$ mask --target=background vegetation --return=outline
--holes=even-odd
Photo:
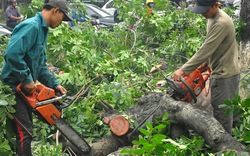
[[[68,95],[78,95],[77,100],[74,104],[63,111],[63,117],[73,127],[90,143],[110,133],[109,128],[102,123],[101,118],[103,110],[99,105],[100,100],[104,100],[110,104],[116,111],[120,112],[136,104],[136,100],[142,96],[145,90],[165,92],[166,85],[161,88],[156,88],[156,82],[163,79],[168,75],[189,59],[198,49],[204,40],[205,34],[206,20],[201,16],[192,13],[188,11],[171,5],[169,1],[161,0],[155,0],[156,4],[156,8],[153,16],[149,15],[141,0],[134,0],[127,4],[123,4],[115,0],[117,7],[123,6],[120,16],[124,20],[123,24],[115,25],[112,32],[109,28],[98,29],[87,22],[81,24],[77,24],[72,28],[66,23],[50,31],[47,54],[49,63],[65,73],[61,75],[55,74],[63,85],[68,89]],[[160,134],[161,129],[169,127],[166,114],[162,119],[158,126],[153,126],[147,123],[147,129],[141,130],[142,134],[139,140],[134,142],[135,149],[126,152],[141,155],[160,155],[164,152],[174,156],[177,152],[181,155],[191,154],[192,155],[213,155],[217,154],[228,155],[234,155],[234,151],[223,151],[216,153],[205,144],[200,136],[195,136],[192,138],[187,138],[183,137],[177,140],[172,140],[165,134]],[[15,104],[13,95],[8,87],[0,82],[0,155],[13,155],[11,148],[14,148],[13,136],[9,128],[7,120],[14,111],[12,107]],[[56,129],[45,124],[34,118],[34,142],[33,147],[34,155],[63,155],[60,144],[56,145],[53,135],[56,131]],[[249,147],[250,136],[249,132],[250,124],[249,98],[237,96],[234,101],[227,101],[227,106],[234,109],[242,115],[241,121],[234,130],[233,134],[241,142]],[[41,10],[42,1],[37,0],[33,0],[31,4],[22,9],[24,15],[28,18],[34,16],[37,11]],[[233,8],[229,9],[224,9],[233,17],[237,31],[237,38],[240,43],[240,35],[243,23],[233,16]],[[0,65],[2,66],[4,53],[9,37],[1,37]],[[150,69],[163,61],[166,63],[166,69],[150,75]],[[245,74],[241,84],[248,87],[250,81],[250,77]]]

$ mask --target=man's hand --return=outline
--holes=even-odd
[[[175,71],[172,75],[172,79],[176,81],[180,81],[181,76],[184,74],[185,74],[182,69],[179,69]]]
[[[67,93],[67,91],[63,86],[59,85],[56,87],[57,92],[58,91],[63,95]]]
[[[31,94],[35,91],[36,87],[35,83],[32,81],[31,83],[27,84],[24,85],[24,83],[22,87],[24,90],[25,91],[29,94]]]
[[[18,17],[18,20],[23,21],[23,17],[24,19],[23,15],[22,15]]]

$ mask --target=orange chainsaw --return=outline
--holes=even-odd
[[[66,95],[58,96],[56,96],[56,92],[54,90],[43,85],[37,85],[35,90],[32,94],[28,94],[23,90],[22,85],[23,84],[19,84],[16,88],[16,89],[18,93],[27,104],[32,108],[33,112],[37,115],[39,119],[45,122],[50,125],[54,125],[79,151],[84,155],[90,153],[91,149],[91,148],[87,142],[67,123],[61,118],[61,114],[60,110],[67,107],[73,103],[74,99],[73,97],[66,97]]]
[[[204,66],[202,67],[197,69],[188,75],[185,74],[181,76],[181,77],[180,81],[175,81],[169,77],[166,77],[166,80],[169,85],[167,92],[170,96],[176,100],[181,101],[187,102],[191,102],[193,99],[195,103],[196,101],[197,103],[197,97],[205,87],[205,84],[209,77],[211,73],[211,71],[209,67],[208,66]]]

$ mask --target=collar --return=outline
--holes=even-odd
[[[45,20],[42,15],[41,12],[38,12],[36,16],[41,20],[41,25],[44,29],[46,27],[48,30],[48,27]]]
[[[217,13],[212,17],[210,18],[212,19],[216,19],[219,15],[221,11],[220,8]]]

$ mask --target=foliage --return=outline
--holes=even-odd
[[[68,154],[63,154],[62,151],[62,145],[58,144],[60,145],[54,145],[47,142],[48,143],[41,142],[37,142],[35,143],[34,143],[32,151],[34,151],[33,154],[33,155],[42,156],[55,156],[62,155],[60,156],[65,156]],[[51,148],[52,147],[54,148]]]
[[[29,2],[28,4],[23,6],[22,10],[21,14],[22,12],[22,15],[26,18],[24,19],[29,18],[33,17],[37,12],[38,12],[42,11],[42,7],[43,7],[44,0],[32,0],[30,4]]]
[[[134,155],[142,155],[146,156],[153,155],[159,156],[166,155],[179,155],[183,156],[190,155],[200,155],[200,151],[201,151],[204,143],[201,137],[197,137],[195,136],[191,139],[188,138],[183,136],[179,139],[175,141],[170,138],[169,139],[166,135],[165,129],[170,126],[170,121],[167,121],[168,114],[166,113],[165,113],[162,118],[162,119],[161,123],[160,123],[155,126],[151,125],[152,124],[145,122],[146,128],[147,129],[141,128],[140,131],[142,135],[139,135],[139,139],[132,141],[133,145],[132,149],[126,150],[128,149],[123,149],[120,154],[127,155],[131,154]]]
[[[0,65],[2,65],[3,61],[3,57],[2,56],[5,52],[6,46],[7,48],[7,43],[9,39],[9,36],[4,35],[0,35],[0,57],[1,55],[0,60]]]
[[[227,108],[228,112],[228,113],[233,111],[235,115],[240,117],[240,119],[236,126],[233,130],[233,135],[236,137],[242,142],[248,146],[248,149],[250,149],[250,132],[249,134],[250,126],[250,98],[247,98],[242,100],[240,96],[236,94],[233,100],[225,100],[225,104],[221,106]]]
[[[34,141],[38,141],[43,140],[45,142],[53,142],[56,140],[54,139],[52,134],[55,134],[56,132],[56,130],[54,126],[50,126],[44,122],[40,121],[38,118],[34,118],[33,121],[34,125],[33,129],[33,133]]]
[[[167,120],[168,115],[169,114],[165,113],[162,118],[162,119],[159,123],[154,126],[149,123],[146,122],[145,125],[146,129],[142,128],[140,130],[141,134],[138,139],[133,141],[133,145],[131,149],[122,149],[121,154],[125,156],[130,155],[147,156],[156,155],[154,156],[173,155],[183,156],[190,155],[194,156],[207,155],[213,155],[214,151],[213,150],[206,147],[207,146],[204,142],[203,138],[194,134],[192,135],[188,138],[184,136],[182,136],[178,139],[174,140],[170,138],[166,135],[166,127],[168,130],[171,122]],[[223,151],[220,151],[214,155],[233,156],[238,156],[237,152],[233,150],[227,150]],[[244,131],[248,133],[249,129],[248,131]]]
[[[121,7],[119,17],[123,19],[123,23],[114,26],[111,32],[109,27],[100,29],[92,26],[90,22],[86,22],[79,24],[75,21],[76,26],[70,27],[68,23],[63,23],[58,28],[50,30],[47,49],[48,62],[65,73],[61,75],[56,75],[61,83],[68,91],[68,95],[73,96],[77,95],[77,101],[63,111],[63,118],[85,138],[90,142],[97,140],[104,135],[110,134],[109,128],[102,123],[103,108],[98,104],[102,101],[105,101],[115,109],[118,113],[136,104],[138,98],[142,96],[145,90],[153,91],[156,87],[156,81],[163,80],[166,75],[188,60],[199,48],[205,37],[205,32],[206,20],[201,16],[172,6],[169,1],[161,0],[156,0],[156,6],[154,10],[154,15],[149,15],[141,0],[134,0],[124,4],[121,1],[115,0],[117,7]],[[200,137],[195,136],[191,139],[183,137],[178,140],[172,140],[168,138],[166,134],[161,133],[163,129],[168,129],[170,122],[166,120],[167,114],[159,124],[155,125],[146,124],[147,129],[141,130],[142,134],[138,141],[133,141],[136,148],[129,153],[138,152],[137,154],[160,154],[164,153],[168,155],[177,151],[180,155],[191,154],[196,155],[203,150],[204,143]],[[55,133],[55,129],[34,118],[34,139],[41,146],[32,145],[36,155],[52,155],[57,152],[61,154],[60,150],[60,146],[55,146],[51,134]],[[0,140],[0,146],[6,149],[0,149],[0,153],[7,151],[6,156],[11,152],[3,133],[7,133],[5,129],[6,122],[6,116],[11,113],[6,110],[12,110],[8,100],[12,94],[6,93],[1,93],[2,88],[9,90],[6,86],[0,84],[0,101],[3,100],[4,107],[0,106],[4,111],[1,115],[4,121],[0,128],[0,133],[2,137]],[[34,16],[36,12],[41,10],[43,1],[32,0],[32,4],[28,5],[25,13],[26,17],[30,17]],[[153,74],[149,72],[152,67],[164,61],[167,65],[167,69]],[[243,109],[246,118],[240,129],[243,130],[246,137],[242,142],[245,142],[249,135],[246,131],[249,127],[247,110]],[[1,49],[5,49],[8,38],[0,45]],[[242,139],[243,137],[241,132],[236,130],[235,135]],[[235,22],[239,29],[243,26],[236,20]],[[0,66],[3,62],[3,55],[0,58]],[[0,51],[0,56],[4,53]]]
[[[12,141],[13,135],[10,130],[10,126],[7,122],[7,120],[8,118],[13,119],[13,115],[11,115],[15,112],[15,108],[14,110],[13,105],[15,105],[15,99],[14,101],[15,96],[13,94],[12,89],[8,86],[2,83],[2,81],[0,81],[0,125],[1,123],[0,130],[0,155],[12,155],[11,147],[10,146],[9,142],[13,143],[13,139]]]
[[[3,140],[5,141],[1,140],[4,138],[1,138],[0,141],[1,145],[0,143],[0,155],[11,156],[12,154],[11,153],[11,149],[9,145],[9,141],[7,140]]]
[[[1,80],[0,85],[0,109],[1,107],[0,112],[1,110],[0,115],[0,120],[1,124],[5,119],[6,121],[6,117],[8,117],[12,119],[13,119],[12,113],[16,112],[15,111],[12,106],[15,105],[15,96],[13,94],[12,89],[8,86],[4,84],[3,83]]]

